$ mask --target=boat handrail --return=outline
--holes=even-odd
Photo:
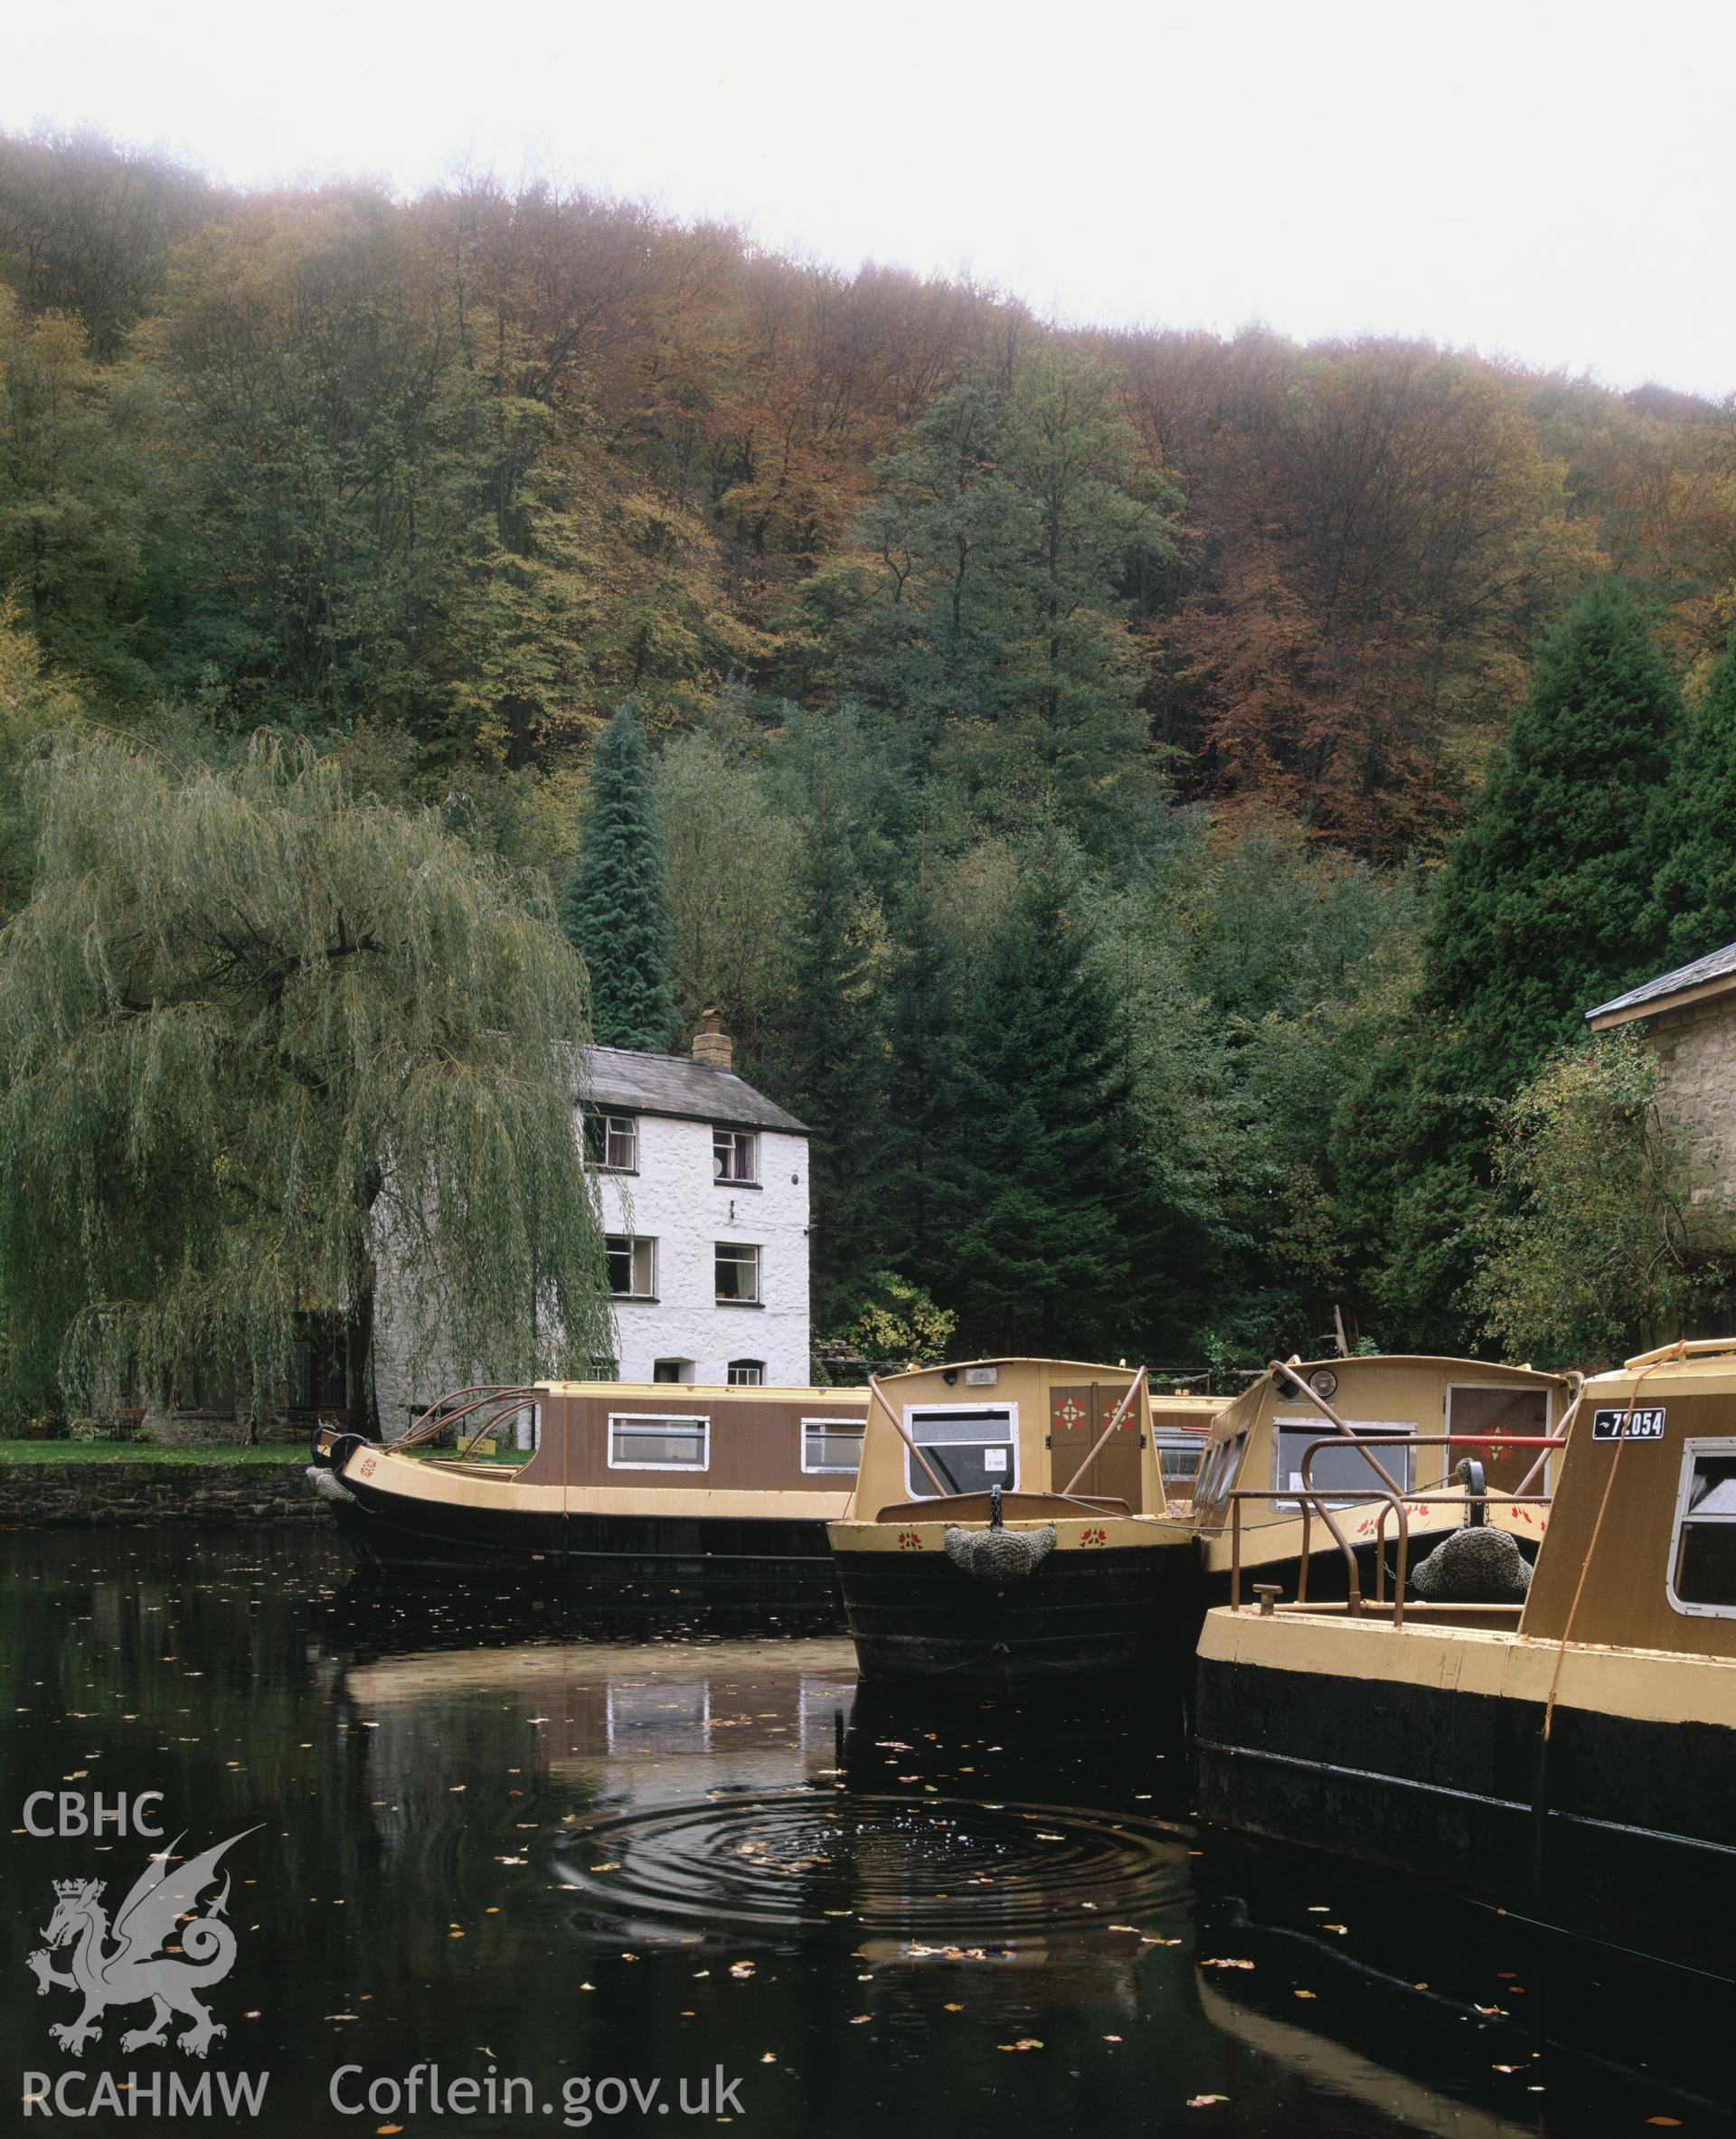
[[[1337,1434],[1320,1437],[1305,1448],[1297,1485],[1230,1489],[1223,1497],[1231,1503],[1231,1606],[1241,1609],[1241,1503],[1245,1501],[1297,1503],[1304,1524],[1297,1581],[1297,1604],[1307,1603],[1312,1521],[1316,1511],[1347,1561],[1347,1612],[1356,1617],[1363,1611],[1360,1569],[1353,1545],[1334,1518],[1334,1506],[1379,1503],[1380,1513],[1375,1534],[1376,1605],[1385,1606],[1385,1538],[1389,1515],[1398,1519],[1398,1552],[1392,1625],[1401,1627],[1410,1550],[1409,1504],[1427,1505],[1440,1498],[1445,1484],[1412,1490],[1392,1485],[1333,1488],[1329,1495],[1312,1480],[1312,1463],[1317,1450],[1340,1445]],[[1566,1436],[1511,1436],[1501,1434],[1420,1436],[1392,1434],[1353,1437],[1360,1447],[1371,1442],[1390,1446],[1535,1446],[1541,1453],[1517,1491],[1476,1496],[1512,1505],[1550,1505],[1553,1495],[1523,1491],[1549,1449],[1566,1446]]]
[[[475,1384],[458,1389],[436,1399],[392,1446],[397,1451],[429,1441],[478,1410],[498,1403],[500,1410],[483,1423],[470,1438],[469,1446],[474,1446],[501,1418],[523,1409],[526,1400],[533,1400],[538,1393],[538,1385],[505,1385]],[[460,1399],[469,1399],[450,1409]]]

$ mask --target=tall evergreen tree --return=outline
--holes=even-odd
[[[1137,1290],[1125,1221],[1129,1171],[1127,1081],[1118,1031],[1118,1006],[1104,976],[1076,852],[1061,834],[1045,829],[1025,849],[1019,876],[977,958],[958,1051],[956,1125],[940,1205],[951,1277],[941,1297],[959,1313],[958,1341],[965,1350],[1090,1356],[1125,1348],[1137,1327]]]
[[[1680,711],[1676,687],[1634,601],[1616,580],[1595,582],[1542,645],[1530,688],[1466,831],[1449,854],[1423,942],[1421,983],[1414,1008],[1365,1064],[1339,1106],[1334,1154],[1343,1236],[1366,1244],[1363,1282],[1386,1343],[1462,1347],[1477,1325],[1466,1286],[1487,1230],[1491,1145],[1500,1109],[1555,1049],[1581,1032],[1585,1010],[1656,970],[1664,948],[1652,886],[1663,850],[1666,772]]]
[[[773,1089],[811,1128],[811,1230],[815,1326],[824,1332],[853,1306],[862,1283],[880,1260],[884,1216],[880,1186],[885,1140],[885,1053],[872,965],[876,918],[857,862],[851,808],[820,736],[803,753],[807,808],[795,877],[788,997],[781,1034],[770,1051]]]
[[[1508,1098],[1558,1043],[1579,1032],[1585,1009],[1652,971],[1661,949],[1651,888],[1662,855],[1665,787],[1680,711],[1677,689],[1637,606],[1616,579],[1595,581],[1542,645],[1530,687],[1466,831],[1449,855],[1425,942],[1422,1005],[1451,1026],[1450,1063],[1462,1086]]]
[[[560,919],[566,935],[586,961],[591,982],[593,1037],[599,1044],[654,1051],[666,1049],[675,1029],[667,865],[654,802],[646,735],[630,700],[620,706],[596,744],[580,825],[578,859],[561,896]]]
[[[1732,638],[1686,717],[1673,759],[1668,793],[1666,849],[1656,879],[1657,915],[1665,957],[1671,966],[1698,959],[1736,939],[1736,636]]]

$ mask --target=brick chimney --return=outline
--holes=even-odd
[[[702,1014],[702,1030],[693,1037],[692,1053],[693,1060],[727,1071],[732,1069],[732,1040],[721,1030],[720,1013],[714,1008],[708,1008]]]

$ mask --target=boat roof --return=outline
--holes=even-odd
[[[703,1399],[708,1401],[738,1400],[760,1404],[777,1399],[859,1404],[867,1404],[871,1395],[866,1387],[749,1384],[651,1383],[585,1380],[537,1383],[538,1393],[566,1398],[654,1399],[668,1402]]]

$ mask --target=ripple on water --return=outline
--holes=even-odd
[[[559,1870],[570,1888],[592,1897],[608,1914],[680,1919],[696,1925],[747,1924],[785,1928],[842,1923],[853,1931],[1005,1942],[1043,1936],[1090,1920],[1120,1921],[1178,1905],[1186,1895],[1188,1842],[1181,1831],[1157,1822],[1027,1804],[807,1795],[709,1802],[594,1823],[559,1852]]]

